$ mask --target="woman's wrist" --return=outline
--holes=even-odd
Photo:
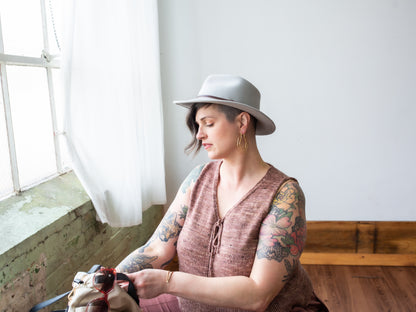
[[[167,271],[166,280],[165,279],[166,284],[169,284],[171,277],[172,279],[173,271]]]
[[[171,281],[174,273],[173,271],[166,271],[165,282],[166,291],[168,294],[171,285]]]

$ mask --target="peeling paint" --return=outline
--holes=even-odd
[[[46,276],[46,267],[41,263],[45,263],[46,259],[44,254],[41,254],[38,260],[30,265],[25,272],[4,286],[0,290],[0,311],[28,311],[27,302],[35,302],[46,295],[46,288],[45,284]]]
[[[98,263],[108,266],[115,265],[136,248],[150,237],[163,215],[163,206],[156,206],[145,211],[143,217],[143,225],[129,228],[112,228],[106,224],[97,223],[96,214],[91,203],[85,193],[80,192],[74,174],[63,178],[56,179],[54,183],[70,178],[65,184],[67,188],[55,191],[65,193],[46,197],[43,203],[38,202],[37,194],[45,192],[45,187],[39,191],[34,191],[16,196],[8,201],[0,201],[0,228],[2,239],[0,243],[0,312],[8,312],[27,311],[35,304],[71,289],[72,279],[77,271],[89,269],[91,265]],[[72,206],[57,201],[63,197],[72,202]],[[2,243],[10,237],[7,245]],[[11,237],[21,233],[23,236]],[[63,308],[57,305],[56,309]]]
[[[74,173],[69,173],[46,182],[20,194],[9,198],[0,202],[0,226],[2,238],[0,241],[0,254],[1,254],[37,232],[49,224],[67,214],[67,213],[89,201],[88,197]]]
[[[26,204],[30,203],[32,200],[32,196],[30,195],[26,195],[28,196],[23,196],[23,199],[17,202],[13,205],[10,208],[10,209],[15,210],[19,210]]]
[[[2,239],[0,242],[0,254],[4,252],[13,245],[13,241],[17,243],[32,235],[42,228],[71,211],[73,208],[66,206],[59,206],[52,209],[43,207],[33,207],[27,211],[21,211],[20,205],[15,205],[1,215],[0,224]]]
[[[81,236],[77,236],[69,242],[68,245],[72,246],[76,246],[78,244],[80,237]]]

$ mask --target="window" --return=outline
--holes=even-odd
[[[0,0],[0,70],[1,78],[0,89],[1,93],[0,102],[0,199],[16,193],[42,181],[67,171],[68,162],[65,149],[62,143],[62,93],[60,89],[60,59],[61,19],[61,7],[63,0]]]

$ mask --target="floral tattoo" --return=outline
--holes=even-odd
[[[296,182],[290,182],[285,184],[273,200],[269,214],[264,220],[261,228],[258,248],[257,249],[257,257],[260,259],[274,260],[280,262],[284,261],[285,267],[288,274],[284,276],[284,281],[288,279],[292,272],[304,248],[306,237],[306,222],[304,218],[304,211],[305,201],[303,193],[299,186]],[[290,262],[289,257],[293,259],[293,263]]]

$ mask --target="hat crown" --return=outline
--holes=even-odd
[[[260,109],[260,100],[261,96],[260,93],[256,87],[248,81],[243,78],[239,76],[229,75],[209,75],[205,80],[198,94],[198,97],[211,97],[223,99],[246,104],[256,109]]]
[[[222,105],[235,108],[248,113],[256,119],[256,135],[265,135],[273,133],[276,127],[273,121],[267,115],[260,111],[260,100],[261,96],[259,91],[255,86],[245,79],[239,76],[220,74],[222,75],[215,74],[207,77],[202,85],[197,97],[192,99],[179,101],[174,101],[175,104],[190,108],[197,103],[206,103]]]

